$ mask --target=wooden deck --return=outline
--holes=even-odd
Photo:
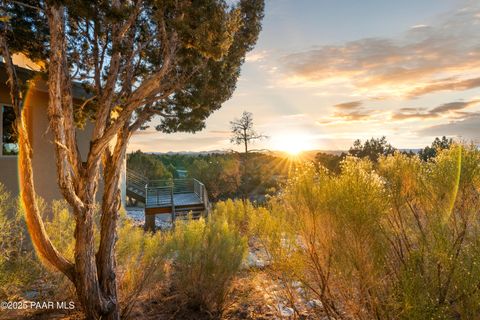
[[[145,229],[154,230],[155,226],[155,214],[171,214],[173,223],[178,218],[185,218],[190,212],[194,218],[208,213],[208,196],[204,185],[199,181],[195,179],[177,179],[165,181],[150,181],[134,172],[127,171],[127,195],[132,198],[145,204]]]

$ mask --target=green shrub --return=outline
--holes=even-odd
[[[172,280],[176,289],[187,299],[189,307],[202,310],[209,313],[214,317],[221,317],[230,292],[232,282],[241,265],[246,249],[246,239],[232,226],[224,218],[214,218],[208,221],[201,220],[177,223],[170,242],[170,246],[174,259]]]

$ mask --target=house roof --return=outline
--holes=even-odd
[[[30,80],[35,79],[34,83],[30,85],[30,89],[36,90],[40,92],[48,93],[47,73],[43,72],[36,71],[16,66],[17,75],[20,81],[24,84]],[[82,100],[87,98],[91,95],[85,89],[81,83],[77,82],[72,82],[72,94],[74,99]],[[5,63],[0,62],[0,84],[6,84],[8,77],[6,70]]]

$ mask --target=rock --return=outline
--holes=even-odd
[[[31,290],[33,291],[26,291],[24,294],[25,298],[29,300],[33,300],[37,298],[38,298],[39,294],[39,292],[37,291]]]
[[[131,207],[126,209],[128,218],[133,221],[134,225],[139,227],[143,227],[145,223],[145,219],[144,208]],[[172,224],[170,215],[162,214],[158,214],[155,218],[155,225],[157,229],[164,230],[168,230],[172,228]]]
[[[307,304],[306,304],[308,308],[322,308],[323,306],[321,301],[317,299],[314,299],[309,301],[308,300]]]
[[[248,253],[247,261],[247,265],[250,267],[260,268],[264,268],[265,267],[265,263],[263,260],[259,259],[255,253],[251,252]]]
[[[294,312],[293,308],[286,306],[280,303],[277,306],[278,311],[279,311],[281,316],[284,317],[289,317],[293,316]]]

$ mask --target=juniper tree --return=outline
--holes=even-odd
[[[263,0],[240,0],[231,6],[223,0],[150,0],[111,1],[23,0],[2,4],[7,16],[3,19],[0,41],[3,56],[9,77],[12,101],[15,110],[19,145],[20,178],[22,201],[25,207],[27,224],[32,240],[39,255],[67,276],[75,285],[78,297],[88,319],[118,319],[120,314],[117,297],[114,253],[118,213],[120,206],[120,171],[124,162],[128,142],[134,132],[142,128],[155,117],[158,118],[157,130],[169,133],[178,131],[193,132],[203,129],[205,119],[232,95],[246,53],[253,48],[260,30],[264,6]],[[42,59],[46,66],[49,99],[48,114],[54,142],[58,184],[62,194],[71,207],[75,218],[75,259],[71,262],[61,255],[50,241],[35,203],[35,193],[31,161],[31,150],[27,133],[27,124],[22,117],[22,86],[17,77],[11,58],[13,52],[22,52],[34,60]],[[75,128],[87,121],[93,121],[93,131],[87,158],[82,158],[78,150]],[[94,241],[95,202],[100,174],[103,175],[104,186],[101,204],[100,243],[97,251]],[[72,88],[75,82],[81,83],[87,94],[81,105],[74,103]],[[23,37],[30,41],[18,41]]]

